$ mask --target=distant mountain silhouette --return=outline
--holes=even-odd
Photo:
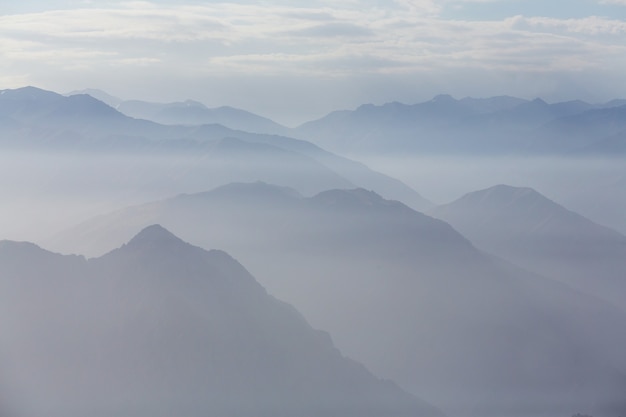
[[[483,98],[475,98],[467,97],[460,100],[463,105],[469,107],[473,112],[485,114],[511,109],[523,103],[527,102],[527,100],[509,96],[495,96],[497,97]]]
[[[466,98],[459,100],[447,95],[440,95],[427,102],[410,105],[398,103],[389,103],[381,106],[363,105],[352,111],[342,111],[334,112],[320,119],[306,123],[296,129],[294,135],[310,140],[328,149],[353,155],[386,153],[390,155],[412,153],[461,154],[539,154],[546,153],[567,155],[578,148],[615,133],[618,126],[608,124],[603,127],[593,121],[600,114],[616,114],[620,111],[613,109],[622,102],[617,100],[601,105],[593,105],[579,100],[550,104],[539,98],[530,101],[506,96],[482,99]],[[575,132],[577,136],[588,141],[582,144],[575,140],[567,141],[570,132]]]
[[[207,125],[222,125],[241,136],[245,132],[291,136],[307,139],[330,150],[350,154],[400,154],[404,153],[564,155],[585,155],[588,148],[591,155],[607,138],[625,131],[622,100],[613,100],[604,104],[593,105],[579,100],[550,104],[539,98],[530,101],[506,96],[478,99],[468,97],[458,100],[448,95],[439,95],[426,102],[410,105],[394,102],[379,106],[365,104],[352,111],[336,111],[320,119],[308,122],[295,129],[288,129],[270,120],[242,110],[229,107],[209,108],[198,102],[153,103],[133,100],[119,102],[116,98],[97,90],[83,90],[93,95],[81,94],[66,97],[32,87],[5,91],[0,97],[0,117],[9,117],[18,122],[40,127],[77,131],[88,141],[110,135],[149,138],[153,140],[190,139],[203,141]],[[30,131],[29,137],[50,136],[51,131]],[[117,103],[115,110],[94,99],[87,99],[94,95],[111,104]],[[121,117],[123,113],[132,117]]]
[[[532,189],[500,185],[487,189],[470,193],[451,203],[433,209],[429,213],[451,224],[479,247],[498,255],[528,269],[570,284],[588,293],[599,296],[616,304],[626,311],[626,236],[591,221],[555,203]]]
[[[68,130],[80,135],[87,140],[91,140],[95,137],[99,139],[107,135],[124,133],[130,135],[135,135],[141,130],[147,135],[155,135],[159,129],[158,125],[147,121],[131,119],[104,103],[86,94],[82,94],[66,97],[56,93],[32,87],[25,87],[12,90],[3,90],[0,96],[0,115],[8,116],[32,129],[25,134],[21,132],[24,137],[22,141],[28,140],[45,143],[45,139],[55,130],[63,132]],[[166,135],[159,135],[159,139]]]
[[[386,200],[369,190],[330,190],[306,199],[293,190],[262,183],[228,185],[208,192],[184,195],[115,212],[80,225],[57,240],[53,248],[95,254],[120,243],[146,224],[159,222],[187,240],[206,247],[220,246],[244,261],[271,293],[294,304],[317,327],[329,330],[338,347],[383,377],[391,378],[452,415],[484,416],[489,415],[549,416],[593,409],[595,416],[613,415],[626,410],[623,400],[626,389],[626,362],[621,349],[626,342],[626,315],[610,305],[551,280],[534,275],[481,252],[448,224],[415,211],[400,202]]]
[[[0,348],[0,385],[14,396],[1,398],[0,408],[6,416],[65,417],[109,415],[138,416],[342,416],[441,416],[440,412],[411,396],[392,383],[375,377],[361,365],[342,356],[325,333],[312,329],[295,309],[269,295],[240,264],[224,252],[204,250],[184,242],[160,226],[152,224],[120,248],[96,259],[57,255],[30,244],[5,241],[0,242],[0,326],[2,337]]]

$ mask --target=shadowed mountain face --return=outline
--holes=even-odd
[[[129,230],[142,228],[145,222],[160,222],[188,240],[205,247],[222,246],[246,263],[270,292],[294,304],[317,327],[328,329],[339,348],[382,376],[390,378],[451,414],[461,416],[554,416],[585,412],[604,417],[626,411],[626,361],[621,348],[626,345],[626,318],[621,311],[559,283],[525,272],[480,252],[449,225],[365,190],[331,190],[306,199],[289,189],[259,183],[229,185],[206,193],[187,195],[124,210],[92,220],[67,233],[63,249],[90,248],[92,254],[126,239]],[[61,248],[63,243],[59,239],[54,247]]]
[[[523,267],[572,285],[581,290],[610,301],[626,310],[626,236],[599,225],[555,203],[532,189],[499,185],[488,189],[470,193],[449,204],[437,207],[429,213],[450,223],[479,247],[513,262]]]
[[[439,412],[404,392],[391,383],[377,379],[362,366],[342,356],[325,333],[312,329],[292,307],[271,297],[238,262],[222,251],[206,251],[183,242],[160,226],[153,225],[146,228],[122,247],[96,259],[57,255],[31,244],[6,241],[0,242],[0,387],[0,411],[6,417],[151,416],[372,416],[441,416]]]

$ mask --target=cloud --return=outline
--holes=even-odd
[[[600,0],[599,3],[602,4],[606,4],[619,5],[626,6],[626,0]]]
[[[560,19],[541,17],[536,17],[528,18],[521,16],[516,16],[511,20],[515,29],[519,30],[542,31],[550,33],[554,32],[590,35],[621,35],[626,33],[626,22],[619,20],[594,16],[578,19]]]
[[[584,66],[585,56],[590,64],[596,64],[601,57],[597,51],[607,51],[616,45],[592,37],[602,35],[621,36],[626,30],[626,22],[604,18],[564,19],[519,16],[501,21],[448,21],[438,17],[439,6],[432,0],[396,0],[393,8],[360,9],[348,1],[341,2],[343,8],[316,7],[262,6],[255,4],[220,3],[160,6],[150,2],[129,2],[113,7],[55,11],[0,17],[0,39],[16,45],[0,53],[12,61],[42,61],[49,64],[65,59],[75,61],[124,65],[193,65],[205,68],[207,72],[260,70],[273,73],[329,71],[329,63],[337,63],[336,73],[349,74],[350,67],[359,72],[365,70],[387,72],[443,67],[481,66],[532,68],[541,64],[548,67],[558,61],[568,62],[576,67]],[[364,61],[377,64],[364,65]]]
[[[263,3],[240,0],[233,2],[110,2],[106,8],[99,1],[76,9],[55,10],[0,16],[0,65],[4,80],[12,80],[23,85],[24,75],[28,84],[57,79],[115,84],[123,73],[128,85],[145,85],[148,79],[166,89],[173,89],[171,80],[188,80],[190,85],[198,85],[216,77],[229,77],[236,93],[241,90],[234,78],[245,79],[247,85],[274,77],[302,80],[303,87],[316,84],[311,80],[353,80],[371,76],[395,85],[395,80],[430,79],[444,73],[465,80],[470,73],[509,74],[567,73],[576,74],[593,69],[608,68],[626,72],[626,48],[623,44],[626,22],[614,18],[591,16],[578,19],[516,16],[500,20],[450,20],[441,15],[444,5],[479,0],[397,0],[386,2],[375,0],[315,0],[296,7],[293,2],[276,0]],[[66,85],[67,90],[99,85]]]
[[[369,29],[364,27],[349,23],[327,23],[324,24],[289,32],[288,34],[293,36],[316,37],[353,37],[372,36],[373,32]]]
[[[283,14],[284,18],[289,18],[305,20],[312,21],[333,21],[334,17],[331,12],[321,11],[290,11]]]
[[[140,7],[142,8],[130,7],[128,3],[126,8],[118,9],[85,9],[52,11],[22,15],[0,16],[0,33],[25,37],[57,39],[71,39],[84,40],[145,39],[163,41],[187,41],[205,39],[211,37],[224,37],[225,26],[217,19],[206,13],[199,13],[191,7],[185,7],[174,10]]]

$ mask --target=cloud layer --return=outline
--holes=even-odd
[[[546,94],[554,93],[564,81],[602,94],[602,86],[594,76],[610,79],[626,69],[625,20],[599,15],[574,18],[516,15],[500,19],[452,19],[444,17],[447,9],[454,7],[472,7],[473,1],[398,0],[394,1],[329,1],[318,0],[301,7],[285,1],[259,2],[185,2],[153,1],[109,2],[106,8],[96,2],[75,2],[78,6],[0,15],[0,86],[13,87],[25,82],[58,89],[98,87],[134,94],[151,91],[154,99],[174,99],[176,94],[172,86],[178,83],[181,92],[196,91],[196,98],[247,107],[243,92],[261,94],[276,91],[275,103],[266,102],[267,113],[277,113],[278,99],[293,100],[294,92],[282,93],[279,80],[301,86],[302,97],[312,94],[308,87],[325,85],[329,94],[344,84],[344,95],[354,99],[336,103],[337,107],[354,104],[363,99],[367,101],[389,100],[406,80],[412,80],[410,87],[448,85],[451,93],[458,95],[471,94],[472,88],[461,88],[463,84],[485,85],[484,76],[501,83],[490,94],[502,93],[519,94],[516,83],[529,83],[536,77],[536,84],[527,86],[525,90],[539,93],[552,83]],[[389,86],[389,97],[353,93],[359,91],[383,90],[385,81]],[[263,100],[248,97],[249,107],[258,107]],[[206,93],[198,92],[197,84],[206,86]],[[160,94],[155,94],[155,85],[162,85]],[[624,4],[623,0],[610,0],[615,4]]]

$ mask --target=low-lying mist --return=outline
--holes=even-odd
[[[355,184],[313,160],[302,156],[285,156],[280,151],[246,155],[237,150],[232,155],[216,152],[172,152],[168,153],[150,152],[142,153],[50,152],[38,151],[5,151],[0,157],[0,187],[2,194],[0,201],[0,239],[26,240],[38,242],[42,239],[93,216],[130,205],[174,196],[183,193],[202,192],[231,182],[242,181],[246,182],[265,181],[296,188],[299,192],[309,195],[331,188],[355,188]]]

